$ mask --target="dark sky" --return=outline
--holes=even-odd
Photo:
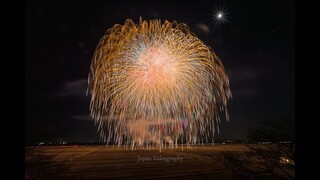
[[[38,141],[95,141],[100,139],[93,121],[89,117],[89,105],[90,97],[86,97],[87,79],[91,59],[96,46],[106,30],[116,24],[123,24],[127,17],[137,22],[140,16],[145,20],[156,19],[183,22],[189,25],[191,30],[203,41],[212,47],[223,63],[230,79],[231,89],[233,97],[228,107],[230,118],[229,122],[222,121],[221,132],[216,139],[244,139],[248,130],[263,121],[289,119],[294,120],[295,94],[295,24],[294,0],[287,0],[247,1],[243,0],[217,1],[202,0],[180,1],[169,0],[155,1],[128,1],[116,0],[114,1],[52,1],[48,2],[40,1],[26,1],[26,8],[25,83],[26,88],[25,131],[26,143],[32,143]],[[223,7],[227,12],[226,18],[228,21],[219,25],[212,20],[215,9]],[[204,30],[209,27],[209,32]]]

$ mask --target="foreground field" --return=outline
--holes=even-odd
[[[179,147],[173,150],[163,149],[160,151],[156,148],[148,150],[138,149],[130,150],[132,149],[124,147],[100,146],[58,146],[38,147],[28,148],[28,153],[26,153],[26,179],[39,178],[52,178],[56,179],[63,178],[90,179],[112,179],[116,178],[125,179],[149,179],[153,178],[174,179],[234,179],[237,175],[229,168],[227,168],[221,157],[223,153],[230,152],[242,155],[246,153],[249,149],[244,145],[240,144],[230,145],[216,145],[194,146],[190,149]]]

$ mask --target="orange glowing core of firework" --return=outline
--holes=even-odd
[[[169,84],[172,84],[175,78],[175,73],[176,69],[174,61],[176,61],[177,60],[170,56],[170,54],[171,54],[169,50],[165,48],[156,47],[152,47],[142,52],[137,62],[141,65],[135,71],[134,69],[133,76],[134,78],[141,86],[151,88],[159,88],[165,86]]]

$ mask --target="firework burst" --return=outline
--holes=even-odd
[[[227,103],[231,96],[228,78],[221,62],[215,53],[192,33],[186,24],[166,21],[162,24],[160,20],[143,21],[141,17],[138,25],[128,18],[124,25],[115,25],[107,31],[100,41],[95,51],[90,68],[88,80],[88,88],[91,94],[90,112],[98,126],[99,131],[102,137],[107,143],[111,142],[119,144],[147,146],[155,145],[161,147],[166,144],[170,147],[174,147],[178,142],[192,144],[199,142],[204,139],[206,140],[215,134],[215,130],[219,130],[220,112],[224,111],[228,121]]]

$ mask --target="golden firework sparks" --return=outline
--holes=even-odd
[[[162,24],[160,20],[143,21],[141,17],[138,25],[128,18],[124,25],[117,24],[110,28],[101,39],[95,51],[90,68],[88,80],[88,88],[91,94],[90,112],[97,124],[102,137],[107,142],[112,141],[119,144],[143,145],[150,144],[162,146],[167,143],[172,146],[177,144],[178,139],[191,144],[199,142],[200,138],[213,136],[220,120],[219,113],[224,110],[228,121],[227,103],[231,96],[229,81],[221,61],[211,48],[206,45],[191,32],[186,24],[166,21]]]

